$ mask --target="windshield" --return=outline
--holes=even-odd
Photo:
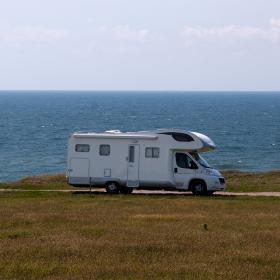
[[[202,156],[195,152],[189,154],[202,166],[206,168],[212,168],[208,163]]]

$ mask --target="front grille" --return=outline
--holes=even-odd
[[[225,179],[223,178],[219,178],[220,184],[225,184]]]

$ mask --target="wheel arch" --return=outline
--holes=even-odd
[[[207,191],[207,184],[205,180],[201,178],[192,178],[189,183],[188,186],[188,190],[191,191],[192,189],[193,184],[199,182],[203,183],[205,186]]]
[[[119,182],[116,180],[110,180],[106,181],[104,185],[106,186],[112,183],[114,183],[118,185],[119,186],[120,186],[120,182]]]

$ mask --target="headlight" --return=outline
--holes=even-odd
[[[218,172],[214,172],[216,171],[211,169],[206,169],[205,172],[206,175],[213,176],[220,176],[216,173]]]

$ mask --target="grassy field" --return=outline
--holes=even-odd
[[[112,196],[104,194],[93,195],[87,194],[30,192],[24,193],[2,193],[0,195],[0,279],[204,279],[280,279],[280,198],[224,197],[204,197],[165,195],[122,195]]]
[[[243,192],[261,192],[280,191],[280,172],[278,169],[277,171],[263,172],[251,173],[247,172],[229,171],[222,172],[226,179],[227,185],[226,191]]]
[[[225,171],[222,172],[227,184],[226,191],[241,192],[253,192],[280,191],[280,171],[262,172],[257,173],[253,173],[234,171]],[[14,183],[4,184],[0,184],[0,188],[25,189],[31,190],[42,189],[76,189],[66,184],[65,179],[65,175],[61,174],[56,175],[50,175],[34,176],[26,177]]]

